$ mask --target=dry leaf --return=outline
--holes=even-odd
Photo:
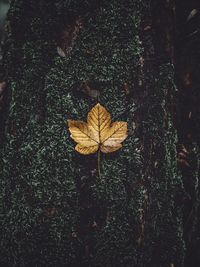
[[[66,56],[65,52],[62,50],[63,49],[58,46],[57,47],[57,52],[61,57],[65,58]]]
[[[187,22],[193,18],[195,16],[197,16],[195,15],[199,12],[198,11],[197,9],[193,9],[190,13],[187,18]]]
[[[148,31],[151,30],[151,25],[147,25],[146,27],[145,25],[144,31]]]
[[[98,98],[100,96],[100,92],[98,90],[94,89],[93,90],[87,82],[83,82],[80,87],[79,89],[85,94],[89,96],[90,97],[94,98]]]
[[[84,155],[95,153],[99,150],[105,153],[110,153],[116,151],[122,147],[121,143],[126,139],[127,135],[127,122],[115,122],[111,123],[111,117],[108,111],[102,106],[98,103],[95,107],[92,108],[87,117],[87,123],[80,121],[68,120],[69,130],[71,134],[71,138],[77,143],[75,150]]]

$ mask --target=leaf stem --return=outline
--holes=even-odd
[[[99,177],[101,180],[101,152],[99,148],[98,153],[98,171]]]

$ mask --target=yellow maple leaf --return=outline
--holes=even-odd
[[[116,151],[122,147],[121,143],[126,139],[127,135],[127,122],[111,122],[111,117],[109,113],[103,106],[98,103],[91,110],[88,114],[87,119],[87,124],[86,122],[70,120],[66,121],[68,122],[69,130],[71,134],[71,138],[77,143],[75,150],[82,154],[86,155],[94,153],[98,151],[106,153],[110,153]]]

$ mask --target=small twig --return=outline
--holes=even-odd
[[[99,177],[101,180],[101,152],[99,148],[98,153],[98,171]]]

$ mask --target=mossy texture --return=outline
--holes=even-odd
[[[182,185],[176,167],[176,135],[171,120],[168,107],[174,92],[172,65],[167,62],[156,65],[148,60],[148,53],[154,49],[151,40],[144,44],[141,37],[141,23],[144,14],[150,12],[147,3],[138,0],[116,1],[101,1],[95,5],[93,1],[83,1],[81,7],[78,1],[41,1],[13,0],[8,14],[8,25],[7,50],[4,57],[4,63],[8,76],[9,87],[11,91],[9,112],[6,130],[6,140],[2,150],[1,168],[2,170],[0,192],[1,201],[0,205],[1,257],[2,266],[64,266],[147,267],[183,266],[184,246],[182,235],[182,221],[181,206],[176,203],[176,198],[182,191]],[[122,149],[115,153],[101,156],[101,180],[98,176],[97,165],[97,155],[83,156],[74,151],[75,144],[70,138],[66,123],[66,119],[85,120],[88,112],[98,101],[107,108],[113,119],[127,121],[129,126],[129,135],[123,145]],[[63,16],[71,16],[82,16],[84,25],[70,54],[64,59],[58,55],[54,38]],[[84,81],[99,92],[99,100],[88,95],[80,89]]]

